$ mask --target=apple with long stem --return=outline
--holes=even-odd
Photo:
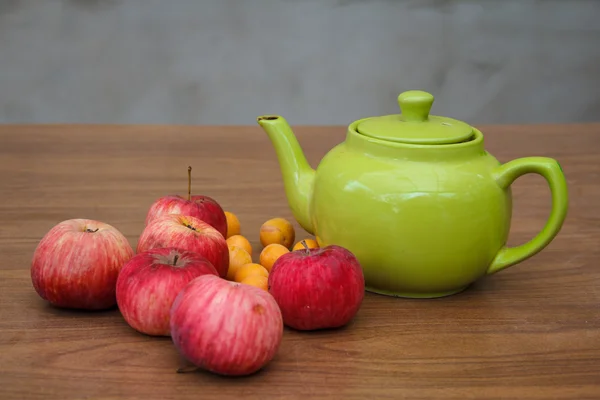
[[[187,199],[179,195],[168,195],[161,197],[154,202],[150,207],[146,217],[146,225],[148,225],[159,216],[166,214],[177,214],[193,216],[204,221],[213,227],[225,237],[227,233],[227,222],[225,212],[216,200],[206,195],[192,195],[192,180],[191,175],[192,167],[188,166],[188,190]]]

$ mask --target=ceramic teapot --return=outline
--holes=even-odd
[[[364,271],[366,290],[387,295],[414,298],[434,298],[458,293],[483,276],[495,273],[531,257],[547,246],[559,232],[567,213],[568,193],[565,178],[558,162],[546,157],[524,157],[502,164],[484,149],[484,138],[481,131],[463,122],[445,117],[429,115],[434,99],[431,94],[416,90],[401,93],[398,98],[401,113],[360,119],[350,124],[344,141],[330,150],[314,171],[309,165],[289,125],[282,116],[262,115],[256,119],[272,142],[279,162],[289,205],[296,220],[308,232],[315,235],[321,247],[333,244],[345,247],[357,257]],[[540,174],[551,188],[552,206],[550,215],[542,230],[528,242],[515,247],[506,247],[512,215],[511,185],[518,177],[530,173]]]

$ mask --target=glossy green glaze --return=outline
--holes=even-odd
[[[258,121],[273,142],[281,167],[286,193],[292,212],[302,227],[319,238],[322,245],[338,244],[355,253],[363,268],[368,291],[389,295],[417,298],[439,297],[459,292],[484,275],[494,273],[529,258],[546,247],[559,231],[566,216],[568,201],[567,187],[561,168],[555,160],[542,157],[521,158],[502,165],[484,149],[483,134],[462,122],[428,115],[433,99],[427,93],[412,91],[400,95],[399,102],[404,114],[358,120],[349,125],[346,140],[333,148],[321,161],[316,172],[309,166],[287,122],[280,116],[259,116]],[[518,247],[506,247],[511,220],[512,200],[510,186],[515,179],[526,173],[540,174],[549,182],[553,203],[550,217],[541,232],[530,241]],[[365,125],[369,133],[360,133]]]

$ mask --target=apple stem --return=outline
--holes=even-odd
[[[304,248],[306,252],[306,254],[310,254],[310,250],[305,240],[302,240],[301,243]]]
[[[198,366],[192,365],[186,365],[188,366],[183,366],[177,369],[176,372],[179,373],[189,373],[197,371],[199,368]]]
[[[98,231],[99,229],[100,228],[95,228],[97,229],[93,230],[89,228],[88,229],[87,227],[86,232],[90,233],[94,233]]]
[[[195,228],[192,226],[188,224],[185,224],[186,227],[194,231],[197,231],[196,228]]]
[[[173,262],[173,266],[176,266],[177,260],[178,262],[179,255],[175,255],[174,258]]]
[[[191,173],[192,167],[190,166],[188,166],[188,200],[191,200]]]

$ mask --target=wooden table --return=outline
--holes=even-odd
[[[286,330],[280,350],[270,365],[255,376],[233,379],[200,372],[176,374],[181,361],[169,338],[151,338],[135,332],[124,322],[117,309],[100,312],[63,311],[49,306],[36,295],[29,276],[30,259],[39,240],[56,222],[81,216],[110,223],[123,232],[135,248],[149,205],[159,196],[187,191],[187,166],[193,166],[193,191],[215,197],[225,209],[239,214],[243,231],[259,254],[258,228],[264,220],[277,215],[293,219],[286,202],[275,152],[260,127],[54,126],[0,126],[0,397],[4,399],[162,399],[207,398],[217,396],[259,398],[483,399],[502,398],[535,399],[600,399],[600,124],[553,126],[483,126],[488,150],[502,161],[533,155],[553,157],[561,162],[569,182],[570,211],[561,233],[542,253],[514,267],[484,279],[461,294],[437,300],[404,300],[368,294],[354,323],[342,330],[302,333]],[[510,241],[514,245],[530,238],[541,228],[549,212],[550,192],[541,177],[527,175],[513,184],[515,209]],[[313,167],[332,146],[343,139],[345,127],[297,127],[296,131]],[[305,233],[295,224],[299,238]]]

